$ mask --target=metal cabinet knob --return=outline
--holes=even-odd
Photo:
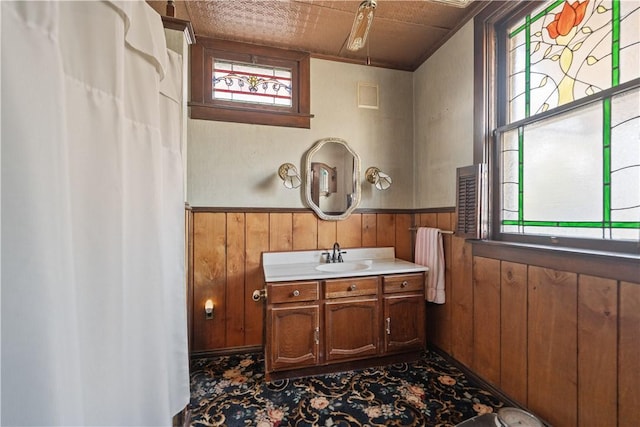
[[[408,284],[408,282],[407,281],[403,281],[401,284],[401,288],[405,288]]]
[[[294,297],[298,297],[300,294],[299,290],[294,290],[292,294]]]
[[[356,290],[357,287],[356,284],[352,284],[349,286],[349,290],[351,291]]]

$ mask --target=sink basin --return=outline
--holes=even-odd
[[[315,267],[316,270],[328,272],[348,272],[366,270],[371,268],[371,262],[364,261],[362,262],[351,262],[335,263],[321,264]]]

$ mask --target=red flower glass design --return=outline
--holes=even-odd
[[[551,38],[555,39],[560,36],[565,36],[584,19],[587,5],[589,0],[581,1],[577,0],[572,4],[566,1],[561,12],[556,14],[554,19],[546,28]]]

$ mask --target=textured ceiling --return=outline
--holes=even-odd
[[[465,8],[454,7],[424,0],[418,1],[378,0],[375,15],[366,46],[356,53],[346,50],[346,42],[360,1],[278,0],[206,0],[202,1],[175,1],[176,17],[191,21],[196,37],[204,36],[309,52],[316,57],[362,63],[366,63],[368,56],[372,65],[405,70],[415,70],[456,31],[483,8],[486,3],[475,1]],[[151,6],[162,15],[166,14],[166,1],[147,1]]]

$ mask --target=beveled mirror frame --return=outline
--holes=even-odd
[[[305,197],[307,206],[313,210],[321,220],[343,220],[349,217],[352,212],[358,207],[361,198],[360,175],[360,159],[358,155],[348,144],[345,140],[333,137],[318,140],[313,147],[307,151],[305,159]],[[323,211],[312,199],[313,173],[312,163],[314,155],[323,147],[331,143],[340,144],[353,156],[353,168],[352,172],[353,186],[353,197],[351,203],[344,212],[336,213],[332,212],[328,213]]]

